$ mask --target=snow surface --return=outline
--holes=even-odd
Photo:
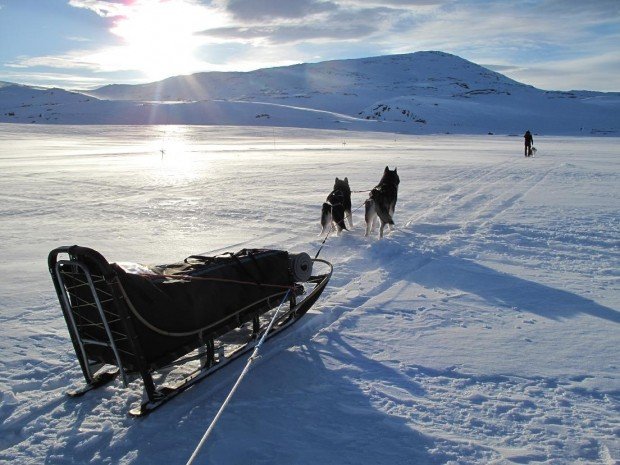
[[[175,261],[193,253],[263,246],[315,253],[320,245],[320,207],[337,177],[348,176],[353,190],[368,190],[377,183],[385,166],[397,167],[401,180],[395,230],[383,239],[363,237],[363,209],[354,212],[355,229],[328,239],[321,255],[335,264],[334,276],[321,299],[296,327],[265,345],[263,355],[239,389],[199,458],[202,464],[616,464],[620,459],[620,396],[619,189],[619,139],[536,137],[537,157],[523,158],[521,137],[489,136],[415,136],[259,127],[141,126],[44,126],[0,124],[0,242],[2,249],[0,296],[0,464],[185,464],[244,364],[233,364],[140,421],[126,416],[127,409],[141,398],[137,382],[125,390],[118,381],[75,400],[64,396],[65,389],[83,382],[46,266],[47,252],[58,245],[79,244],[97,249],[110,261],[157,263]],[[353,193],[354,209],[363,203],[366,193]]]
[[[0,87],[0,122],[58,124],[185,124],[282,126],[325,129],[365,130],[417,134],[455,133],[460,134],[522,134],[528,128],[540,135],[620,135],[620,93],[544,91],[515,81],[503,75],[451,54],[440,52],[418,52],[410,54],[310,63],[245,72],[213,72],[173,77],[153,83],[138,85],[110,85],[81,94],[60,89],[43,89],[17,85]]]

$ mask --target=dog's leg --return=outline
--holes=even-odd
[[[370,199],[365,202],[365,217],[366,227],[365,236],[368,236],[372,229],[377,216],[373,200]]]
[[[373,219],[371,230],[371,232],[374,232],[376,229],[379,222],[379,217],[377,216],[376,215]]]
[[[337,230],[338,236],[342,231],[347,229],[345,222],[345,211],[343,205],[332,205],[332,219],[334,226]]]
[[[349,226],[352,230],[353,227],[352,214],[351,210],[346,210],[345,213],[347,219],[348,219]]]
[[[322,230],[319,236],[326,234],[328,231],[328,226],[332,225],[332,214],[331,207],[328,203],[324,203],[322,207],[321,224]]]
[[[381,224],[379,234],[379,238],[383,238],[385,225],[390,223],[384,223],[381,219]]]

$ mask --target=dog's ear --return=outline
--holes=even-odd
[[[395,167],[394,172],[396,175],[397,171],[397,167]]]
[[[389,167],[387,166],[386,165],[384,172],[388,172],[389,171]]]
[[[336,184],[339,180],[338,177],[336,177],[335,180]]]
[[[348,186],[349,184],[348,177],[345,177],[344,180],[344,181]]]

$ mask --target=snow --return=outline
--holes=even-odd
[[[422,136],[308,129],[224,126],[54,126],[1,124],[0,133],[0,240],[2,251],[0,297],[0,463],[41,464],[185,464],[242,368],[238,362],[189,390],[143,420],[130,419],[125,413],[141,396],[137,382],[126,389],[117,381],[74,400],[63,395],[67,388],[83,382],[46,266],[46,254],[56,246],[76,244],[97,248],[109,261],[152,264],[175,261],[195,252],[271,247],[314,254],[320,246],[320,208],[336,177],[348,177],[354,191],[373,188],[386,165],[397,166],[401,181],[395,217],[396,229],[384,238],[364,237],[363,208],[354,212],[355,229],[328,238],[320,256],[334,263],[334,276],[320,300],[294,328],[263,345],[263,355],[244,381],[199,457],[199,463],[384,464],[615,464],[620,460],[619,252],[620,162],[617,138],[536,136],[537,157],[524,158],[521,137],[449,135]],[[353,193],[353,208],[361,207],[367,193]]]

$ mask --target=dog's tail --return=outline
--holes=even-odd
[[[373,211],[374,207],[374,200],[372,200],[372,198],[367,199],[364,204],[365,208],[365,219],[366,223],[367,223],[372,220]]]
[[[381,212],[378,211],[377,213],[381,221],[386,224],[393,225],[395,224],[391,216],[389,213],[381,211]]]
[[[338,231],[347,230],[345,223],[345,211],[344,207],[342,203],[338,204],[332,204],[331,207],[332,221],[336,224]]]
[[[328,228],[332,221],[332,208],[330,204],[328,203],[323,203],[322,208],[321,218],[321,222],[322,230],[321,235],[327,232]]]

